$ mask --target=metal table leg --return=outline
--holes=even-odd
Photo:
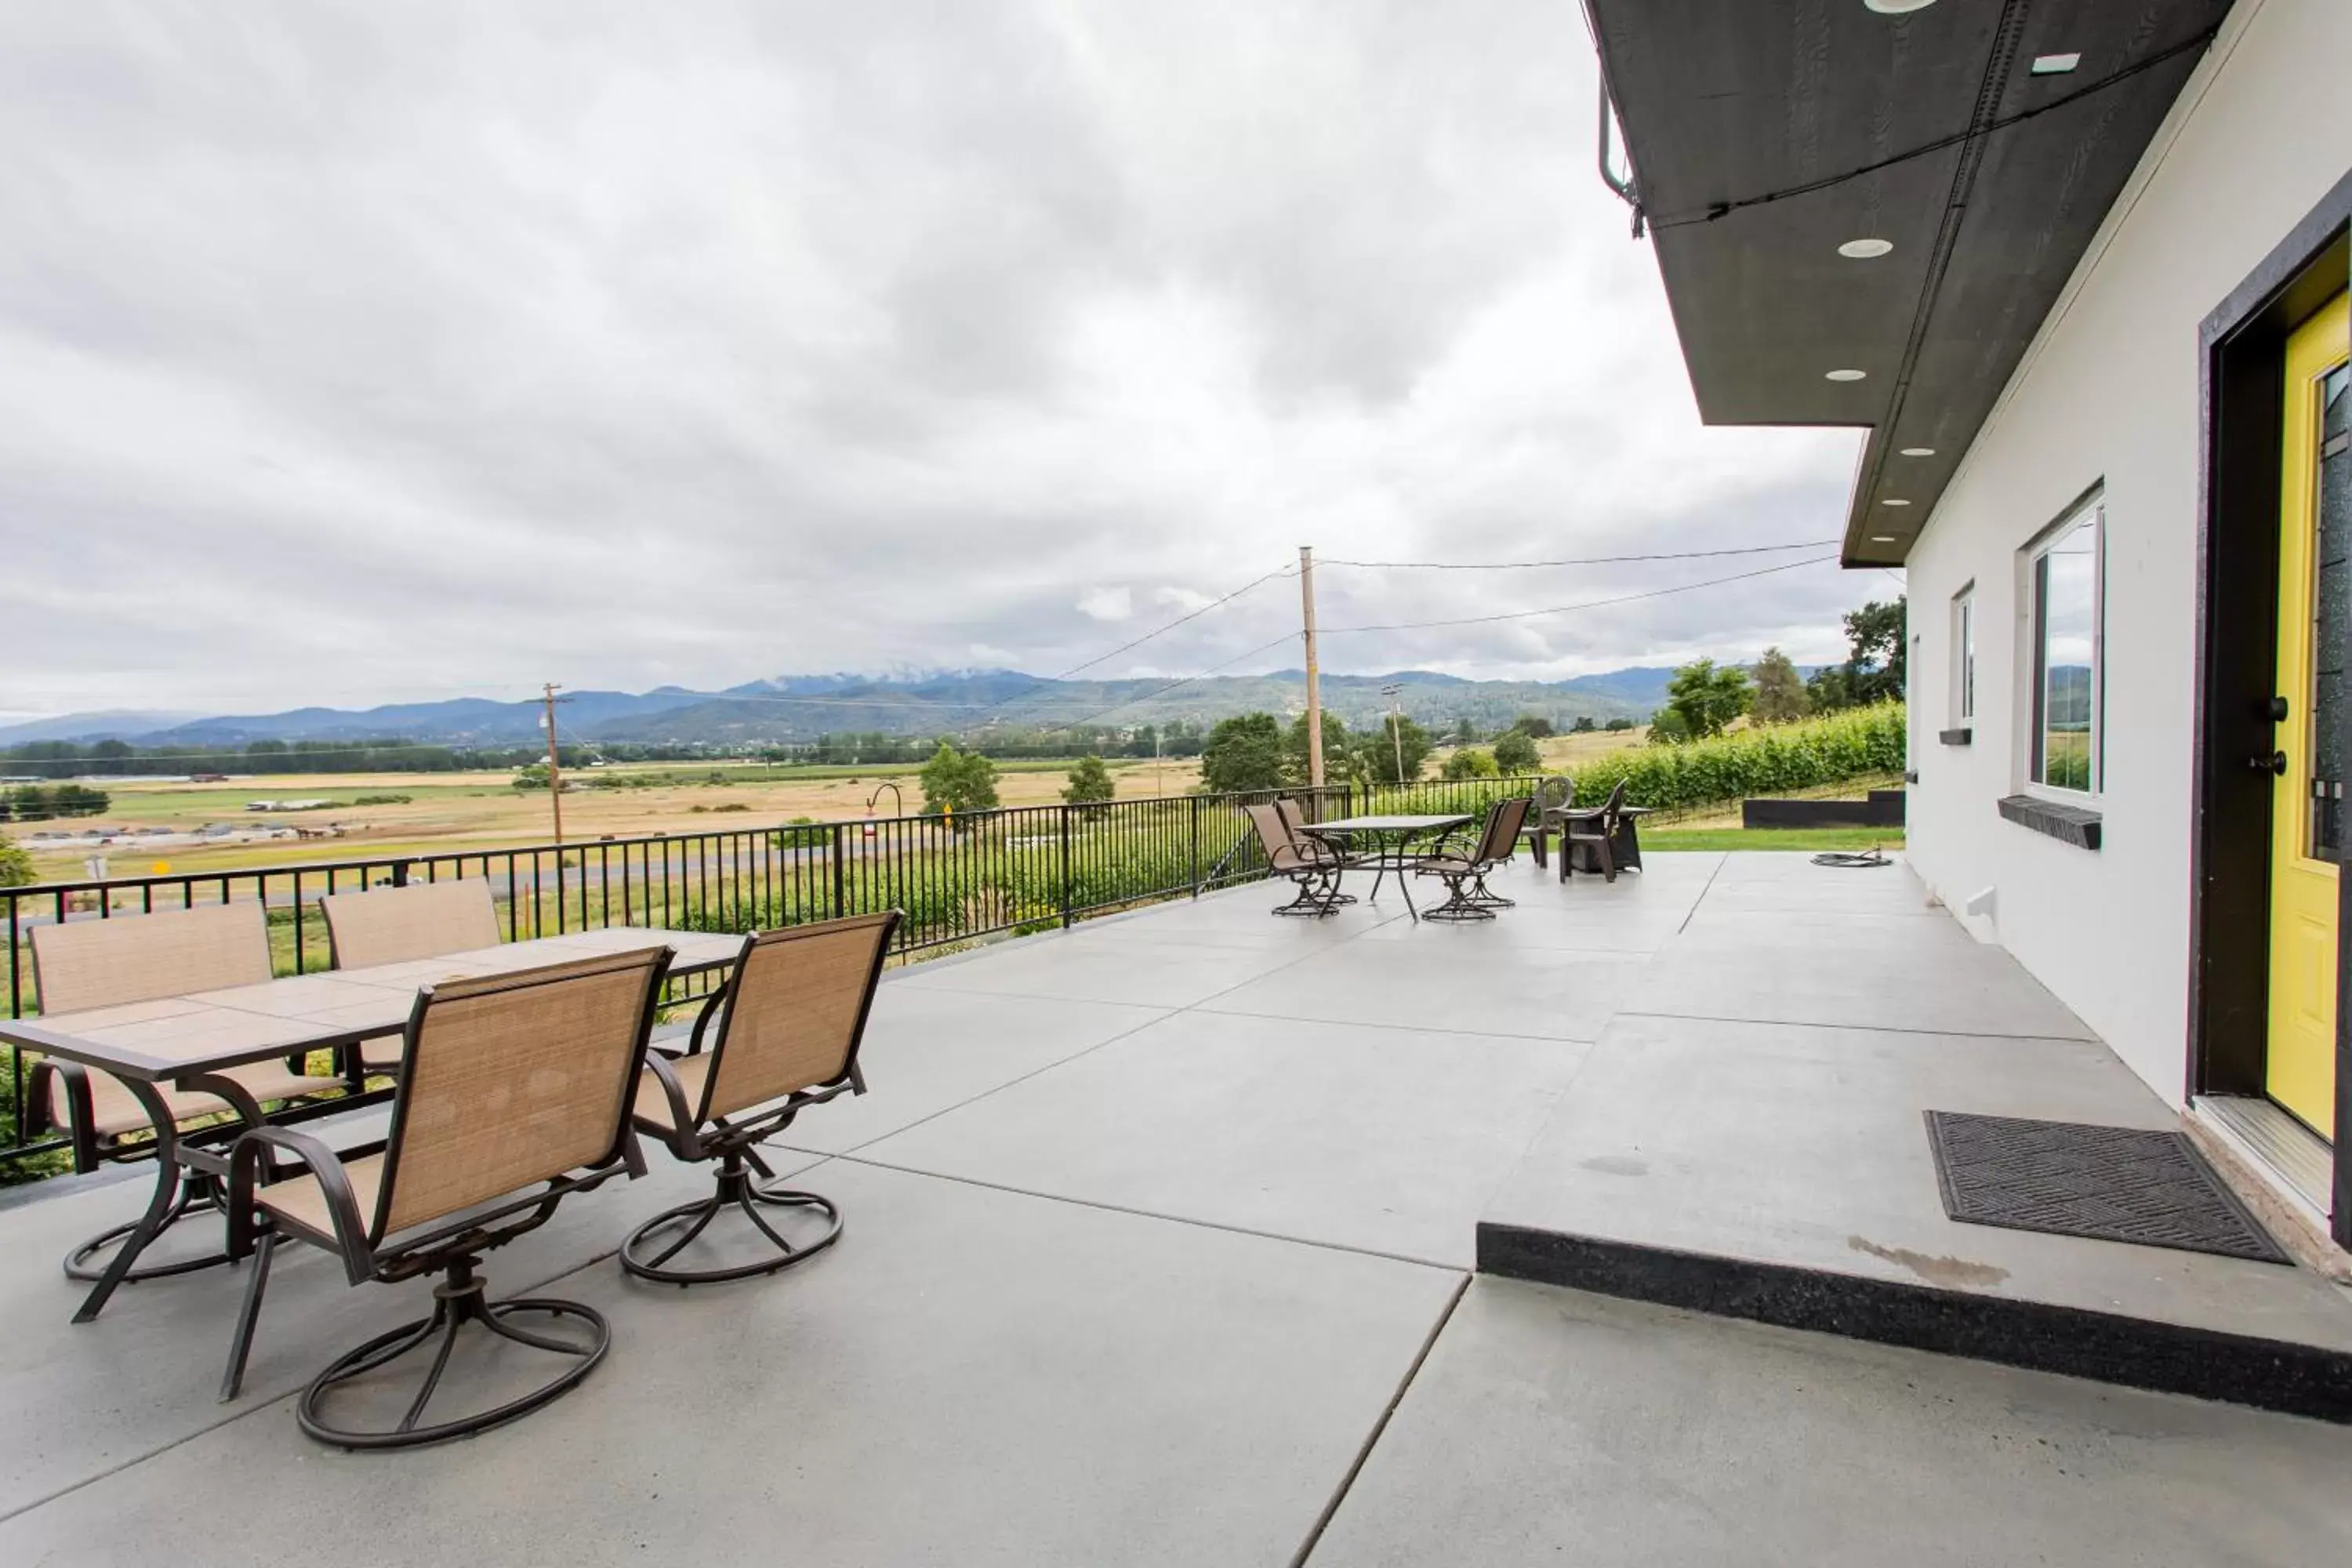
[[[147,1112],[156,1131],[157,1182],[149,1206],[135,1228],[126,1237],[74,1317],[74,1323],[86,1323],[95,1320],[142,1253],[174,1217],[182,1180],[178,1153],[178,1139],[173,1119],[160,1092],[150,1083],[127,1078],[121,1080]]]

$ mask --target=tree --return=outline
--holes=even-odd
[[[1486,751],[1467,747],[1455,749],[1448,755],[1442,768],[1441,776],[1448,782],[1496,777],[1500,772],[1496,756]]]
[[[1618,717],[1608,720],[1603,728],[1608,732],[1623,732],[1635,728],[1634,721],[1629,718]]]
[[[1538,715],[1522,714],[1516,719],[1510,726],[1510,730],[1535,739],[1551,738],[1556,732],[1556,727],[1550,720]]]
[[[1393,713],[1384,718],[1379,729],[1354,735],[1349,749],[1360,776],[1375,782],[1392,784],[1409,782],[1418,778],[1423,764],[1433,746],[1430,735],[1416,721]]]
[[[1476,729],[1472,720],[1466,715],[1457,719],[1453,732],[1453,739],[1455,745],[1465,747],[1474,745],[1478,738]]]
[[[1326,784],[1334,784],[1351,781],[1356,772],[1343,720],[1327,709],[1321,713]],[[1303,713],[1289,727],[1284,747],[1282,783],[1302,786],[1311,784],[1306,717]]]
[[[1570,732],[1577,734],[1595,732],[1596,728],[1594,721],[1591,715],[1580,715],[1573,722]]]
[[[1900,596],[1889,605],[1873,601],[1842,617],[1849,642],[1849,657],[1843,664],[1818,670],[1807,686],[1813,708],[1822,712],[1903,697],[1906,676],[1906,631],[1907,616],[1906,600]]]
[[[923,815],[968,814],[994,809],[998,805],[994,763],[982,754],[960,752],[950,742],[942,739],[930,759],[921,768],[919,777],[924,799]]]
[[[1256,712],[1221,720],[1213,728],[1201,753],[1202,791],[1212,794],[1270,791],[1280,787],[1284,781],[1285,742],[1280,723],[1271,713]]]
[[[1666,708],[1654,713],[1649,724],[1648,742],[1653,745],[1665,745],[1681,743],[1693,738],[1687,720],[1677,709]]]
[[[1745,670],[1735,666],[1719,668],[1709,658],[1702,658],[1675,669],[1669,682],[1667,710],[1678,715],[1690,738],[1704,738],[1720,733],[1730,721],[1747,711],[1755,695]]]
[[[1751,712],[1759,721],[1771,723],[1785,722],[1804,717],[1811,707],[1805,687],[1791,660],[1777,647],[1766,648],[1752,670],[1755,692]]]
[[[1541,765],[1540,752],[1533,738],[1526,731],[1514,728],[1496,739],[1493,751],[1493,760],[1501,773],[1514,775],[1536,772]]]
[[[36,871],[29,853],[4,836],[0,836],[0,888],[26,885],[36,881]]]
[[[1088,754],[1073,766],[1067,775],[1067,785],[1061,793],[1064,801],[1073,805],[1090,805],[1113,800],[1117,788],[1099,756]]]

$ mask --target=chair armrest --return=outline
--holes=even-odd
[[[88,1069],[79,1063],[45,1057],[35,1062],[26,1082],[26,1103],[18,1108],[22,1129],[27,1135],[45,1131],[64,1131],[72,1142],[75,1169],[79,1173],[96,1169],[100,1163]],[[67,1121],[61,1129],[55,1121],[48,1079],[53,1073],[65,1089]]]
[[[231,1151],[227,1226],[229,1256],[240,1259],[252,1252],[256,1178],[266,1156],[273,1150],[290,1153],[317,1180],[352,1286],[365,1282],[372,1271],[373,1251],[350,1180],[341,1157],[321,1140],[284,1126],[263,1126],[251,1129],[237,1139]],[[270,1173],[273,1182],[280,1173],[273,1164]]]
[[[688,1038],[686,1055],[699,1054],[702,1049],[706,1029],[718,1015],[727,994],[727,988],[723,986],[712,993],[698,1010]]]
[[[699,1152],[697,1126],[681,1083],[668,1057],[649,1053],[645,1059],[645,1067],[660,1085],[670,1113],[670,1136],[667,1140],[675,1151],[686,1157],[692,1157]],[[630,1125],[635,1126],[633,1112]]]

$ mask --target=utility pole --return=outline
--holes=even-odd
[[[564,841],[561,808],[561,784],[555,710],[558,701],[569,701],[555,695],[560,687],[555,683],[544,683],[544,725],[547,734],[549,785],[555,843],[559,846]]]
[[[1301,546],[1299,552],[1302,595],[1308,781],[1311,787],[1321,790],[1325,778],[1314,590],[1312,546]]]
[[[1388,683],[1381,688],[1382,694],[1391,700],[1391,731],[1398,782],[1401,785],[1405,782],[1402,759],[1401,724],[1402,719],[1401,693],[1402,689],[1400,683]]]

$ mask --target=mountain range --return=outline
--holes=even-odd
[[[880,732],[895,736],[1188,722],[1200,725],[1248,710],[1294,714],[1304,708],[1304,672],[1207,678],[1174,686],[1163,679],[1055,680],[1001,668],[873,677],[849,674],[782,676],[708,692],[667,685],[642,693],[587,689],[563,695],[557,722],[567,741],[723,746],[809,741],[825,732]],[[501,746],[532,742],[541,737],[541,702],[466,698],[354,710],[307,707],[269,714],[199,717],[117,710],[59,716],[0,727],[0,747],[36,741],[135,740],[148,744],[240,746],[255,742],[390,740],[464,746]],[[1642,666],[1552,682],[1476,680],[1422,670],[1321,677],[1323,704],[1353,727],[1371,727],[1389,708],[1388,685],[1407,714],[1426,725],[1449,727],[1465,717],[1483,729],[1497,728],[1522,713],[1540,714],[1564,729],[1578,719],[1642,721],[1664,702],[1670,668]]]

